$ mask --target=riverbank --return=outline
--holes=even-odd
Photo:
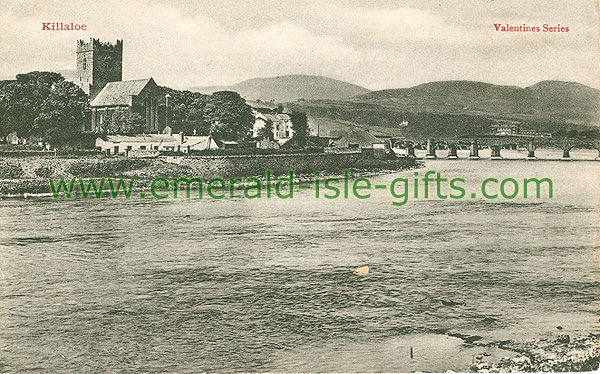
[[[511,357],[503,357],[498,360],[493,360],[486,350],[475,357],[475,361],[471,367],[472,372],[584,372],[598,371],[599,365],[599,347],[598,336],[593,335],[572,338],[565,334],[553,339],[535,339],[508,341],[486,345],[489,347],[493,347],[516,353]]]
[[[315,173],[319,172],[321,176],[340,177],[347,169],[351,176],[368,176],[400,171],[418,167],[421,163],[412,158],[379,159],[362,155],[358,152],[334,154],[265,155],[257,156],[215,156],[136,158],[98,156],[73,158],[38,157],[16,158],[0,158],[0,196],[8,197],[51,194],[49,178],[57,180],[74,178],[87,180],[92,178],[135,179],[135,189],[141,190],[148,189],[152,181],[157,178],[173,179],[178,178],[197,178],[206,181],[216,177],[225,179],[254,177],[262,180],[268,170],[273,177],[289,175],[290,170],[294,172],[297,182],[307,181],[315,178]]]

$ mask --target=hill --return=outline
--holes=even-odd
[[[521,128],[554,133],[563,130],[591,130],[600,128],[600,91],[575,82],[544,81],[525,88],[468,81],[442,81],[423,84],[409,88],[374,91],[344,100],[315,100],[287,104],[293,108],[307,112],[313,128],[319,127],[321,135],[328,135],[328,130],[351,127],[359,127],[390,135],[447,136],[489,133],[491,125],[500,121],[509,121],[521,124]],[[407,126],[401,125],[405,121],[409,122]]]
[[[558,120],[576,123],[597,122],[600,117],[600,90],[595,89],[575,82],[543,81],[525,88],[514,86],[504,86],[472,81],[444,81],[423,84],[409,88],[375,91],[350,99],[357,102],[376,104],[401,110],[412,111],[420,111],[434,113],[484,115],[521,120],[538,119]]]
[[[250,79],[230,86],[194,87],[188,90],[209,94],[217,91],[221,91],[225,90],[238,92],[240,95],[248,100],[256,100],[282,102],[296,101],[300,99],[311,100],[323,99],[336,100],[346,99],[352,97],[365,94],[371,91],[363,87],[338,80],[321,76],[297,75],[287,75],[275,77]]]

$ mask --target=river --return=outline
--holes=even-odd
[[[424,371],[467,370],[474,355],[482,351],[446,334],[478,335],[485,341],[597,332],[600,294],[599,253],[600,162],[428,160],[420,175],[429,170],[466,180],[467,191],[477,191],[483,178],[552,178],[554,197],[486,200],[480,197],[457,200],[411,199],[405,206],[394,206],[387,190],[376,190],[370,199],[315,199],[312,190],[296,190],[293,200],[203,199],[65,199],[37,198],[0,200],[0,372],[154,372],[309,371]],[[396,177],[413,177],[414,171],[373,177],[373,183],[388,184]],[[354,275],[354,268],[369,264],[369,275]]]

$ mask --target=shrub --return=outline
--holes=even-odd
[[[21,166],[17,164],[5,161],[6,160],[0,160],[0,178],[9,179],[14,179],[23,177],[24,172]]]
[[[45,178],[50,177],[53,173],[53,168],[49,165],[41,165],[34,170],[34,172],[36,176]]]

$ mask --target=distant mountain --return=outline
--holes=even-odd
[[[455,114],[484,115],[495,117],[505,117],[524,120],[531,119],[548,119],[575,122],[597,122],[600,118],[600,90],[595,89],[575,82],[551,81],[543,81],[528,87],[506,86],[470,81],[444,81],[422,84],[411,88],[380,90],[357,96],[349,99],[356,102],[375,104],[404,111]]]
[[[229,86],[195,87],[189,90],[210,94],[216,91],[221,91],[225,90],[238,92],[243,97],[249,100],[275,101],[280,103],[294,101],[299,99],[312,100],[324,99],[335,100],[346,99],[355,96],[366,94],[371,91],[363,87],[338,80],[321,76],[297,75],[286,75],[276,77],[251,79]]]
[[[423,84],[409,88],[380,90],[342,100],[310,100],[287,104],[293,109],[307,112],[312,128],[326,135],[332,131],[362,128],[374,133],[398,136],[433,136],[448,137],[467,134],[488,134],[492,125],[499,123],[520,123],[523,128],[552,133],[574,129],[585,131],[600,128],[600,90],[574,82],[544,81],[525,88],[468,81],[442,81]]]

